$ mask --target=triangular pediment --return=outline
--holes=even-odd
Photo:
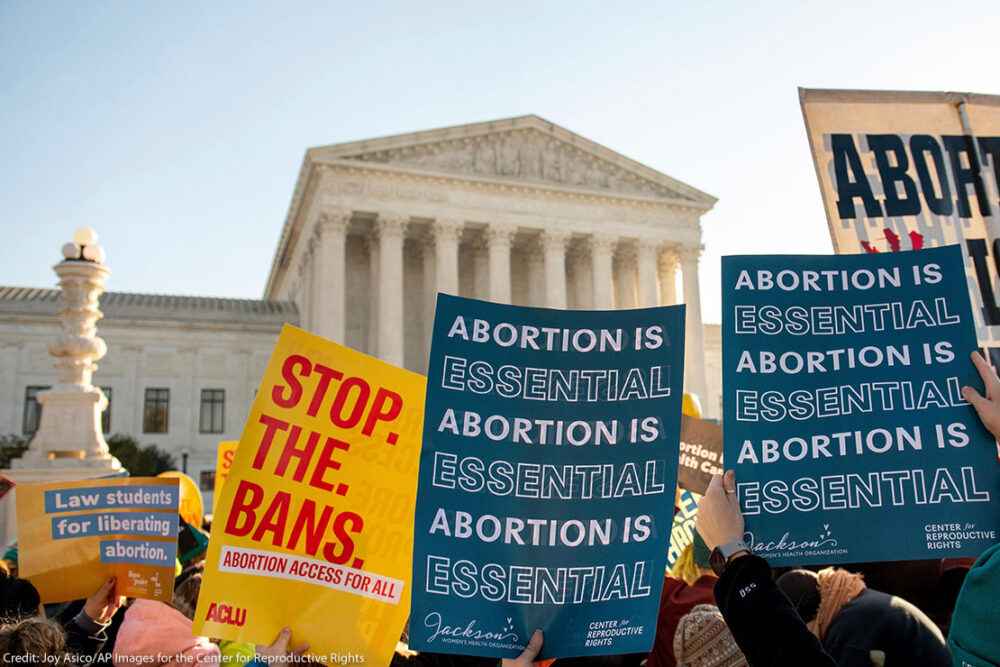
[[[685,201],[696,207],[710,207],[716,201],[713,197],[536,116],[525,116],[505,120],[454,127],[310,149],[312,159],[371,163],[446,174],[535,183],[614,194]]]

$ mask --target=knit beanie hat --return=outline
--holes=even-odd
[[[960,591],[952,617],[948,642],[955,667],[1000,667],[1000,634],[996,633],[1000,625],[1000,606],[996,603],[1000,594],[1000,543],[985,551],[977,560],[970,570]]]
[[[711,605],[703,604],[696,606],[686,615],[681,618],[674,636],[674,653],[678,667],[746,667],[748,663],[736,643],[717,607]]]

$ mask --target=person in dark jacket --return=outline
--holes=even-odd
[[[718,567],[720,577],[714,590],[717,605],[750,667],[836,667],[836,663],[806,626],[787,597],[781,592],[773,581],[770,566],[764,559],[754,555],[746,548],[732,552]],[[710,549],[740,543],[744,534],[744,523],[736,495],[735,473],[727,470],[725,477],[714,475],[700,503],[695,527]]]
[[[63,627],[66,635],[66,651],[80,657],[92,657],[100,653],[108,642],[107,629],[126,600],[117,594],[115,577],[111,577],[103,583],[101,587],[85,600],[83,606],[73,615],[66,614],[57,616],[55,620]]]
[[[874,656],[881,655],[884,667],[908,667],[913,664],[928,667],[950,667],[951,659],[943,636],[938,628],[920,609],[901,598],[868,588],[860,575],[838,568],[825,568],[818,573],[802,569],[789,571],[776,580],[778,587],[792,602],[800,616],[840,667],[870,667]]]

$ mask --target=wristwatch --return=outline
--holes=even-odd
[[[750,549],[742,539],[737,540],[715,547],[710,555],[709,564],[716,575],[721,577],[725,570],[731,558],[735,555],[741,552],[752,553]]]

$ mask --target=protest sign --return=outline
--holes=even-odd
[[[220,441],[217,450],[217,463],[214,476],[213,493],[213,521],[217,518],[216,514],[221,491],[230,474],[232,464],[238,445],[238,441]]]
[[[995,367],[1000,367],[1000,309],[996,294],[1000,249],[997,240],[1000,220],[1000,96],[953,93],[800,89],[800,100],[835,251],[839,253],[881,253],[958,244],[962,246],[977,335]]]
[[[188,523],[201,529],[204,515],[204,503],[198,484],[188,475],[180,471],[173,470],[160,473],[157,477],[164,478],[174,478],[178,479],[180,491],[180,505],[179,512],[181,517]]]
[[[997,541],[998,517],[992,498],[1000,484],[993,440],[960,394],[962,385],[982,385],[968,355],[976,346],[960,248],[949,246],[913,252],[868,255],[723,257],[723,355],[725,465],[736,469],[738,497],[747,523],[747,540],[756,552],[778,565],[938,558],[975,555]]]
[[[89,597],[111,576],[117,577],[117,592],[121,595],[169,602],[172,598],[177,546],[179,494],[178,480],[163,478],[117,478],[37,484],[18,484],[16,492],[16,511],[18,530],[18,576],[32,581],[44,602],[63,602]]]
[[[347,659],[368,664],[388,664],[407,617],[414,502],[425,382],[422,377],[288,325],[282,329],[242,433],[229,476],[221,492],[206,559],[205,573],[194,621],[194,633],[218,638],[269,644],[285,626],[292,629],[294,643],[309,642],[309,652],[324,662]]]
[[[684,415],[681,422],[680,449],[678,472],[678,486],[699,493],[705,492],[713,474],[722,474],[723,442],[721,426],[714,422]]]
[[[654,637],[675,488],[683,371],[683,306],[602,312],[552,310],[501,305],[440,294],[438,298],[431,353],[415,532],[410,646],[417,650],[498,657],[517,656],[536,627],[545,631],[543,657],[648,652]]]
[[[699,501],[702,495],[685,490],[679,493],[671,531],[670,542],[667,555],[667,567],[672,568],[681,554],[688,545],[692,544]]]

